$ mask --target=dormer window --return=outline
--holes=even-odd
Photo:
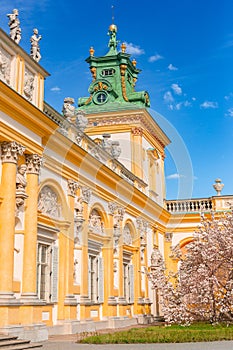
[[[106,69],[102,70],[102,76],[113,76],[115,72],[115,69]]]

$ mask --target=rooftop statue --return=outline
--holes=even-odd
[[[107,55],[110,55],[117,54],[117,46],[119,42],[116,38],[117,30],[117,26],[115,24],[111,24],[109,28],[108,35],[110,36],[110,40],[109,41],[108,46],[110,49]]]
[[[30,56],[37,62],[39,62],[41,58],[39,43],[42,37],[41,35],[38,35],[38,29],[34,28],[36,29],[33,29],[33,35],[32,35],[30,40],[31,44],[31,51]]]
[[[13,9],[13,13],[9,14],[7,14],[7,17],[9,17],[9,21],[8,23],[10,30],[10,35],[11,39],[15,41],[18,45],[21,39],[21,33],[20,22],[18,18],[18,11],[17,9]]]
[[[65,118],[69,119],[67,120],[69,121],[74,117],[75,113],[74,99],[69,97],[66,97],[64,100],[62,111],[63,114]]]

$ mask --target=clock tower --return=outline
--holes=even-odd
[[[80,98],[78,102],[80,108],[88,114],[103,111],[115,111],[124,109],[133,109],[149,107],[150,105],[148,91],[135,92],[135,86],[140,70],[136,68],[136,61],[130,59],[130,55],[126,53],[126,46],[123,42],[120,53],[117,50],[118,43],[117,36],[117,26],[113,23],[109,28],[108,34],[110,38],[108,44],[109,50],[105,56],[98,57],[94,56],[94,49],[90,47],[90,55],[86,60],[89,65],[93,80],[88,90],[90,94],[89,97]]]

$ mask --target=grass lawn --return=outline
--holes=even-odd
[[[178,343],[187,342],[210,341],[229,340],[233,340],[233,325],[229,326],[221,325],[217,325],[213,326],[209,324],[195,324],[187,327],[179,326],[175,325],[167,327],[163,326],[152,326],[145,328],[133,328],[129,330],[117,332],[109,334],[100,334],[96,333],[85,337],[78,342],[82,343],[105,344],[141,343]]]

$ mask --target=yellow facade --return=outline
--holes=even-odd
[[[80,141],[77,128],[44,102],[44,80],[49,74],[2,31],[0,31],[0,51],[7,52],[11,58],[8,64],[12,73],[10,82],[2,75],[0,82],[0,140],[1,144],[0,191],[0,332],[8,332],[15,327],[22,337],[28,337],[27,329],[33,339],[46,339],[48,334],[76,332],[101,328],[109,328],[152,321],[159,311],[157,297],[152,290],[146,274],[150,266],[150,257],[154,248],[158,247],[164,256],[168,269],[175,271],[178,263],[171,256],[172,249],[178,245],[182,247],[190,240],[200,220],[198,212],[191,204],[180,210],[173,203],[165,201],[164,157],[165,147],[170,141],[144,108],[87,115],[88,124]],[[96,146],[102,134],[110,133],[113,139],[122,141],[122,154],[128,152],[127,159],[114,159],[104,150]],[[231,197],[215,197],[202,200],[214,209],[226,209]],[[25,94],[25,70],[30,71],[36,82],[30,101]],[[98,116],[99,126],[93,124]],[[207,205],[206,212],[211,210]]]

